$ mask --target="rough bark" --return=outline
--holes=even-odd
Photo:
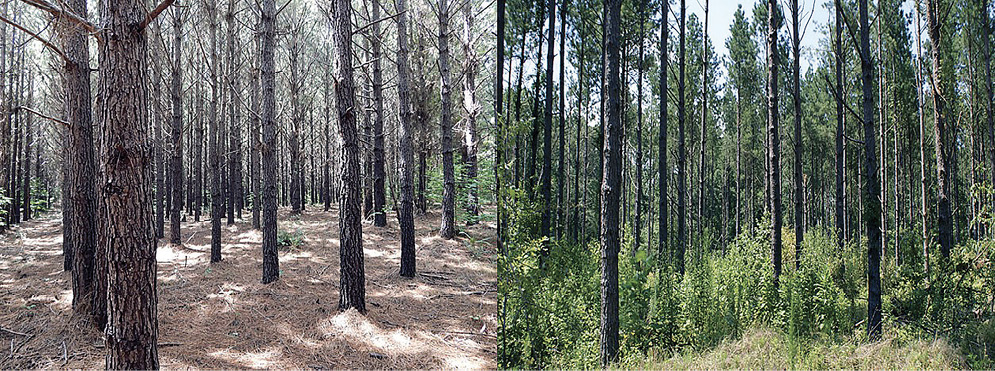
[[[412,110],[409,91],[410,85],[408,53],[409,53],[408,40],[407,5],[406,0],[397,0],[396,4],[398,15],[396,20],[398,37],[397,68],[399,119],[398,148],[399,152],[398,161],[398,172],[400,196],[398,211],[398,222],[401,234],[401,260],[400,275],[406,277],[414,277],[416,273],[416,262],[415,255],[416,251],[413,215],[414,201],[412,172],[414,164],[414,159],[412,139]]]
[[[604,169],[601,187],[601,212],[600,231],[601,253],[600,263],[601,267],[600,359],[603,368],[618,360],[619,340],[619,305],[618,258],[620,247],[620,232],[619,225],[622,161],[622,104],[620,95],[621,83],[619,62],[620,58],[620,32],[621,0],[605,0],[605,31],[604,44],[605,52],[604,71],[607,89],[606,124],[603,146],[604,150],[603,161]]]
[[[952,219],[950,202],[950,177],[948,173],[947,132],[946,124],[948,114],[943,90],[944,82],[941,71],[942,65],[940,50],[942,42],[942,29],[939,0],[928,0],[927,20],[931,46],[930,54],[932,62],[932,89],[934,121],[934,145],[936,160],[938,187],[937,186],[938,208],[937,228],[941,252],[944,259],[948,258],[953,242]]]
[[[440,81],[441,102],[440,135],[443,175],[444,176],[442,206],[442,224],[440,230],[440,236],[446,239],[455,238],[457,231],[455,220],[455,200],[456,196],[453,157],[452,138],[452,108],[449,42],[449,10],[448,0],[439,0],[439,33],[438,37]]]
[[[171,179],[172,207],[170,211],[170,243],[175,244],[181,244],[180,227],[180,211],[182,207],[183,193],[182,187],[183,173],[183,149],[182,136],[183,130],[182,89],[182,21],[180,14],[175,14],[173,18],[173,59],[171,75],[171,90],[172,112],[171,139],[172,149],[170,165]]]
[[[59,23],[59,34],[62,49],[67,57],[62,69],[62,85],[64,89],[65,121],[69,123],[66,149],[66,178],[68,194],[63,196],[69,201],[64,241],[72,255],[73,308],[76,313],[89,319],[98,328],[102,328],[106,322],[106,286],[99,285],[98,275],[104,260],[103,256],[97,254],[99,213],[97,201],[97,168],[92,119],[88,35],[67,20]],[[87,17],[86,0],[68,0],[67,4],[68,10],[81,17]]]
[[[275,110],[275,65],[274,61],[276,12],[275,7],[275,0],[262,0],[260,22],[261,26],[260,47],[261,115],[261,141],[260,146],[262,181],[262,232],[263,236],[262,247],[262,283],[270,283],[276,281],[279,277],[279,267],[277,237],[277,166],[275,152],[277,148]]]
[[[863,199],[863,216],[867,231],[868,268],[867,272],[868,286],[868,337],[873,340],[880,338],[881,330],[881,284],[880,280],[881,224],[880,184],[878,180],[878,161],[876,149],[876,137],[874,121],[874,99],[872,90],[873,78],[873,62],[870,50],[870,37],[867,0],[859,0],[860,46],[862,98],[862,119],[864,139],[865,169],[865,180]]]
[[[147,65],[148,47],[144,28],[137,26],[147,18],[147,6],[143,0],[103,1],[101,7],[100,77],[102,132],[100,156],[102,177],[101,181],[103,228],[107,262],[107,298],[108,320],[105,332],[107,354],[105,368],[110,369],[158,369],[157,345],[156,241],[154,237],[151,183],[152,157],[148,136]]]
[[[363,256],[361,195],[360,184],[360,156],[359,139],[356,121],[355,87],[353,77],[352,49],[351,4],[350,0],[333,0],[332,7],[333,41],[337,53],[335,93],[343,160],[341,202],[339,218],[340,238],[340,292],[339,309],[353,308],[365,314],[365,278]],[[441,0],[441,9],[446,9],[445,0]]]
[[[210,49],[211,61],[208,67],[211,81],[211,97],[209,113],[209,134],[211,186],[211,255],[210,259],[212,263],[221,261],[221,219],[223,215],[224,202],[222,191],[222,150],[220,142],[223,138],[217,113],[219,96],[218,88],[219,82],[217,69],[220,62],[217,51],[217,31],[218,27],[216,2],[208,1],[208,19],[210,34]]]

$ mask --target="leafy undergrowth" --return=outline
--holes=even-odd
[[[918,339],[903,341],[888,336],[877,342],[860,344],[856,342],[794,341],[779,331],[761,328],[750,328],[738,339],[728,340],[711,349],[702,352],[686,351],[671,356],[659,355],[641,359],[632,359],[619,365],[624,368],[653,369],[959,369],[968,367],[957,349],[941,338],[933,340]]]

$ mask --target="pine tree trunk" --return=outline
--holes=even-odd
[[[685,54],[686,32],[686,0],[681,0],[678,55],[679,68],[678,75],[678,173],[678,209],[677,254],[676,261],[678,274],[683,276],[685,269],[685,255],[687,247],[687,206],[687,185],[686,174],[687,166],[686,161],[685,128],[686,111],[685,80],[686,61]]]
[[[701,60],[702,76],[702,93],[701,100],[702,104],[701,117],[701,131],[699,153],[699,173],[698,182],[699,186],[698,195],[698,243],[703,246],[704,242],[705,196],[705,150],[707,143],[708,109],[708,40],[707,36],[708,22],[708,0],[705,0],[704,9],[705,18]]]
[[[276,154],[277,144],[276,135],[275,70],[274,55],[276,31],[276,17],[275,0],[262,0],[260,18],[261,29],[260,36],[260,63],[261,111],[261,141],[258,145],[261,158],[262,186],[262,255],[263,259],[262,280],[264,284],[276,281],[279,277],[279,267],[277,237],[277,169]]]
[[[211,189],[211,253],[210,259],[212,263],[221,261],[221,220],[224,210],[221,169],[223,152],[220,143],[224,137],[221,133],[220,123],[217,116],[219,95],[218,89],[219,81],[217,74],[219,60],[217,50],[217,28],[218,28],[216,3],[210,1],[208,11],[210,35],[210,49],[211,61],[209,66],[211,83],[211,96],[209,118],[209,126]]]
[[[862,95],[864,147],[865,161],[865,176],[866,182],[863,195],[863,217],[867,229],[868,273],[868,337],[873,340],[880,338],[881,330],[881,293],[880,270],[881,248],[882,240],[880,219],[881,215],[880,186],[878,179],[878,161],[876,149],[876,137],[874,121],[874,105],[872,89],[873,79],[873,63],[870,48],[870,35],[868,20],[868,0],[859,0],[860,44]]]
[[[947,168],[949,163],[946,145],[947,137],[946,123],[948,114],[943,91],[944,81],[942,80],[940,51],[942,39],[938,0],[928,0],[928,10],[927,14],[928,30],[932,47],[930,51],[932,62],[932,89],[935,131],[934,145],[937,165],[938,193],[938,215],[937,224],[939,241],[942,255],[944,259],[949,257],[953,241],[952,221],[950,201],[950,178]]]
[[[659,188],[659,220],[658,224],[659,232],[657,251],[658,262],[663,262],[664,253],[668,253],[669,240],[668,217],[668,180],[669,172],[667,159],[668,129],[669,125],[668,112],[668,98],[669,86],[668,82],[669,54],[668,43],[669,39],[670,5],[666,0],[663,4],[663,18],[660,29],[661,33],[660,40],[660,77],[659,99],[660,121],[658,139],[658,154],[659,170],[658,174]]]
[[[228,53],[228,64],[229,68],[227,76],[228,94],[228,111],[230,126],[228,133],[228,150],[229,156],[228,160],[229,201],[236,217],[240,219],[243,207],[244,193],[242,179],[241,134],[242,133],[239,109],[242,103],[239,95],[239,72],[237,50],[238,37],[236,33],[235,22],[236,0],[229,0],[228,9],[225,16],[228,33],[227,43]],[[234,219],[230,218],[227,224],[234,224]]]
[[[59,35],[62,49],[67,58],[62,71],[62,85],[65,90],[65,122],[69,122],[65,156],[67,194],[63,195],[68,211],[65,216],[64,242],[70,253],[73,295],[73,308],[76,313],[89,319],[97,329],[103,329],[106,319],[106,286],[99,284],[100,267],[106,258],[98,254],[98,221],[100,217],[97,201],[97,169],[92,120],[88,35],[67,20],[59,24]],[[87,14],[86,0],[68,0],[68,11],[85,18]]]
[[[844,102],[842,98],[843,75],[844,63],[842,31],[843,25],[843,10],[840,0],[835,0],[835,9],[834,47],[835,61],[834,65],[835,83],[837,95],[835,100],[836,106],[835,157],[835,223],[837,248],[841,256],[841,265],[845,260],[842,256],[846,236],[845,229],[844,190],[844,167],[845,163],[844,152]]]
[[[622,121],[621,82],[619,71],[620,51],[620,32],[621,0],[606,0],[605,5],[606,10],[604,47],[606,55],[605,72],[607,89],[606,122],[603,159],[604,170],[601,187],[601,220],[600,224],[601,260],[601,307],[600,352],[602,367],[607,366],[618,360],[619,340],[619,313],[618,258],[620,247],[620,231],[618,222],[620,207],[622,156],[621,148],[623,139]]]
[[[380,0],[371,0],[372,6],[372,18],[374,22],[371,27],[371,33],[375,36],[369,41],[372,55],[372,72],[373,108],[373,158],[372,169],[374,226],[387,227],[387,221],[385,207],[385,175],[384,108],[383,83],[381,61],[381,35],[379,22],[380,18]]]
[[[767,36],[768,72],[767,108],[768,118],[768,125],[767,129],[769,142],[768,155],[769,160],[768,181],[770,192],[772,223],[772,252],[773,280],[775,288],[779,286],[779,280],[782,268],[782,251],[781,230],[782,224],[780,162],[779,110],[778,105],[778,68],[780,64],[778,49],[777,36],[780,25],[776,15],[778,11],[776,0],[768,0],[768,32]]]
[[[362,241],[359,140],[356,122],[356,110],[352,60],[352,51],[351,2],[347,0],[334,0],[332,4],[332,20],[334,46],[337,53],[335,94],[343,157],[341,203],[339,219],[340,232],[340,292],[339,309],[353,308],[365,314],[365,279]],[[445,9],[445,0],[442,0],[441,9]],[[450,156],[449,171],[453,170]],[[444,28],[439,35],[445,35]],[[444,67],[444,73],[449,72]],[[449,57],[443,54],[442,58]]]
[[[452,142],[452,119],[451,106],[452,108],[449,44],[449,10],[448,0],[440,0],[439,5],[439,67],[441,78],[441,100],[440,137],[444,182],[442,204],[442,224],[440,230],[440,236],[446,239],[455,238],[457,231],[455,223],[455,185]]]
[[[182,19],[177,13],[173,15],[173,59],[171,87],[172,113],[171,140],[173,149],[170,164],[171,179],[172,207],[170,214],[170,242],[174,244],[181,244],[180,227],[180,211],[183,197],[182,182],[183,177],[182,162],[183,147],[182,140],[183,127],[182,100]]]
[[[253,36],[253,41],[256,52],[256,59],[253,65],[251,88],[252,105],[251,110],[259,114],[250,115],[250,120],[251,126],[248,143],[250,148],[250,172],[252,199],[252,225],[254,229],[261,229],[260,213],[262,208],[262,193],[261,162],[260,155],[262,143],[261,138],[261,96],[260,87],[262,54],[260,32]],[[263,30],[261,23],[257,23],[257,29]]]
[[[804,229],[803,188],[802,160],[803,152],[801,121],[802,111],[800,85],[800,34],[798,19],[799,8],[797,0],[791,0],[792,32],[792,63],[794,119],[794,206],[795,258],[795,270],[799,269],[801,264],[803,233]]]
[[[156,244],[153,228],[151,154],[148,135],[147,66],[148,47],[144,28],[135,26],[147,19],[147,10],[143,0],[102,2],[100,10],[101,27],[99,92],[103,95],[99,113],[103,120],[101,144],[101,190],[103,197],[101,214],[106,218],[103,229],[107,261],[107,288],[106,369],[155,369],[159,367],[157,347],[158,327],[157,321]]]
[[[412,172],[414,164],[414,159],[412,139],[412,116],[413,112],[410,100],[410,90],[408,52],[409,54],[408,40],[407,5],[406,0],[397,0],[397,29],[398,39],[397,68],[399,119],[398,148],[399,152],[398,163],[400,198],[398,210],[398,222],[401,234],[401,260],[400,275],[406,277],[414,277],[416,273],[416,251],[413,215],[414,201]]]
[[[636,137],[635,192],[635,211],[633,227],[633,234],[634,242],[632,250],[634,254],[641,246],[642,224],[643,176],[643,152],[642,148],[643,114],[642,102],[643,100],[643,74],[645,34],[644,30],[645,24],[645,1],[640,1],[638,14],[639,28],[637,70],[637,104]]]
[[[290,201],[292,209],[291,214],[295,215],[302,213],[303,196],[301,192],[301,170],[300,135],[303,118],[299,95],[303,84],[299,75],[298,59],[303,47],[299,39],[299,32],[291,32],[288,55],[290,74],[289,86],[292,115],[290,124],[291,128],[287,133],[287,145],[289,150],[290,180]]]

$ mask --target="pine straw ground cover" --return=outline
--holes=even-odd
[[[161,367],[175,369],[198,368],[222,369],[245,368],[348,369],[412,368],[476,369],[496,367],[496,273],[493,246],[495,231],[491,222],[464,228],[467,234],[450,242],[437,237],[438,213],[429,213],[415,218],[419,276],[409,279],[398,276],[400,252],[396,219],[385,229],[364,222],[364,241],[368,314],[338,310],[338,219],[336,213],[310,209],[298,218],[280,210],[280,234],[301,244],[280,247],[281,280],[269,285],[261,284],[261,232],[252,229],[248,218],[223,227],[223,262],[209,265],[210,221],[193,222],[191,216],[182,225],[183,246],[173,246],[161,238],[158,251],[158,285],[159,351]],[[70,273],[62,271],[61,220],[57,212],[26,223],[0,238],[0,369],[47,368],[103,368],[103,352],[100,332],[80,328],[72,318]]]

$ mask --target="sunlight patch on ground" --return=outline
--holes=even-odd
[[[278,362],[282,357],[282,352],[277,349],[270,349],[257,352],[237,352],[230,349],[225,349],[210,353],[209,355],[218,358],[230,361],[241,365],[248,368],[265,369],[273,368],[278,366]]]

